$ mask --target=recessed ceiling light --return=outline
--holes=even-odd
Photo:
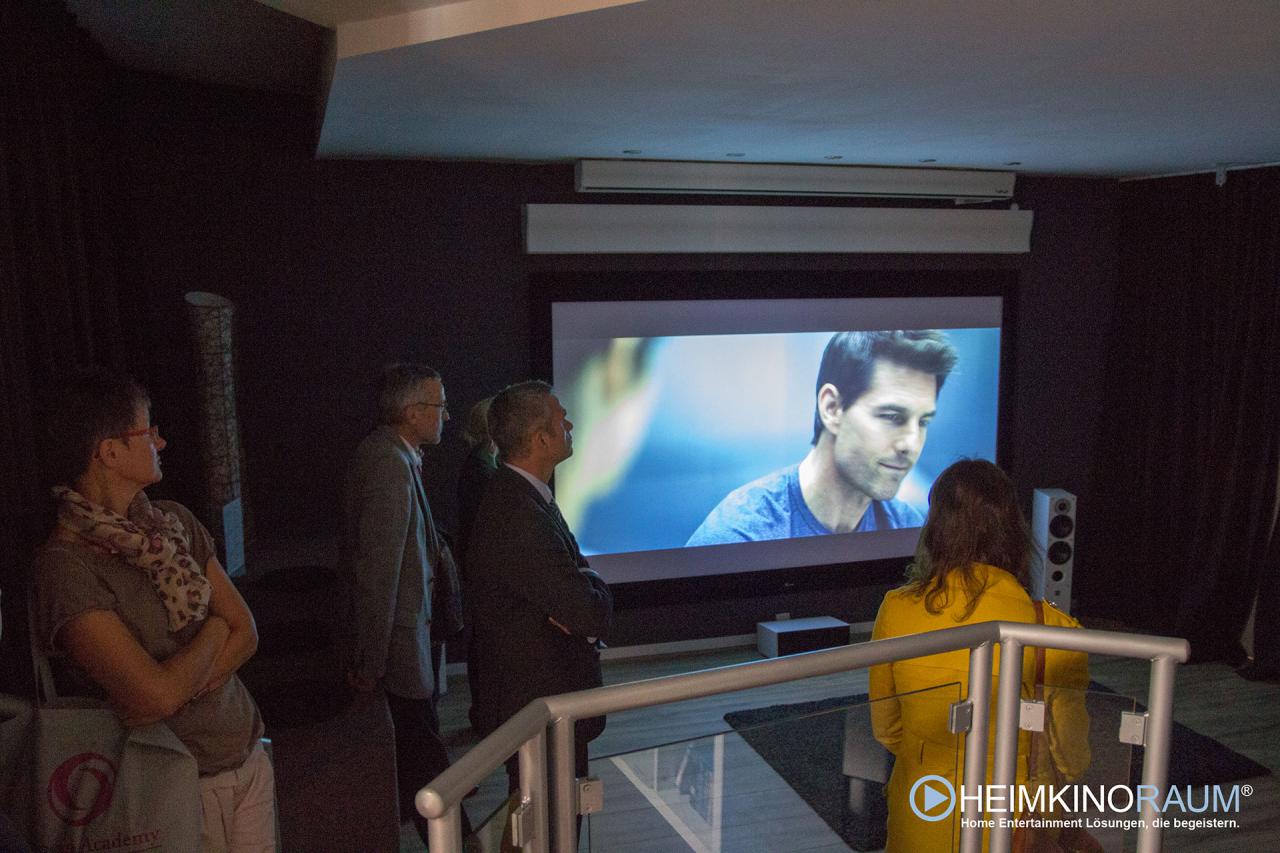
[[[745,157],[745,153],[726,153],[726,157],[732,157],[736,158]]]
[[[622,152],[623,154],[634,155],[642,153],[641,149],[624,149]]]
[[[920,163],[935,163],[938,161],[934,158],[927,158],[919,160]]]
[[[839,160],[843,159],[843,155],[827,155],[823,158],[830,161]]]

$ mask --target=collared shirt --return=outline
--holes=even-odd
[[[535,487],[546,503],[550,504],[554,503],[553,495],[549,486],[534,475],[523,469],[513,465],[503,462],[505,466],[519,474]]]
[[[424,501],[422,505],[427,522],[428,543],[431,554],[431,561],[435,565],[441,550],[441,543],[434,522],[429,505],[425,501],[425,493],[420,492]],[[401,435],[397,434],[403,445],[408,448],[415,462],[421,480],[422,476],[424,456],[421,448],[413,445]],[[435,583],[435,576],[434,571],[428,581],[429,585]]]
[[[420,470],[423,462],[423,455],[421,450],[419,447],[415,446],[402,436],[397,433],[397,435],[403,444],[411,453],[415,459]]]

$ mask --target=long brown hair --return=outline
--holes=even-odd
[[[984,582],[974,571],[974,565],[980,563],[998,567],[1015,576],[1024,588],[1028,586],[1033,547],[1030,530],[1018,504],[1014,485],[1007,475],[991,462],[975,459],[966,459],[954,463],[941,473],[931,488],[929,513],[921,534],[915,556],[907,571],[907,589],[922,597],[929,613],[938,614],[949,604],[948,582],[955,574],[967,601],[961,620],[969,617],[985,589]]]

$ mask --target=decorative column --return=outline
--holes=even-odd
[[[188,292],[185,297],[196,359],[196,388],[198,401],[203,492],[203,516],[222,547],[229,575],[244,574],[244,545],[250,538],[250,514],[242,488],[244,461],[237,414],[234,373],[233,324],[234,303],[219,295],[205,292]]]

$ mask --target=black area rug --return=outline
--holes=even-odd
[[[839,836],[856,849],[864,849],[855,836],[845,806],[847,783],[842,771],[845,716],[836,709],[867,705],[867,695],[855,695],[810,702],[765,707],[729,713],[723,718],[793,789]],[[1169,783],[1175,786],[1225,784],[1271,773],[1266,767],[1212,739],[1174,721],[1171,737]],[[1142,748],[1134,748],[1131,760],[1131,784],[1141,780]],[[1115,692],[1091,682],[1090,691],[1111,693]]]

